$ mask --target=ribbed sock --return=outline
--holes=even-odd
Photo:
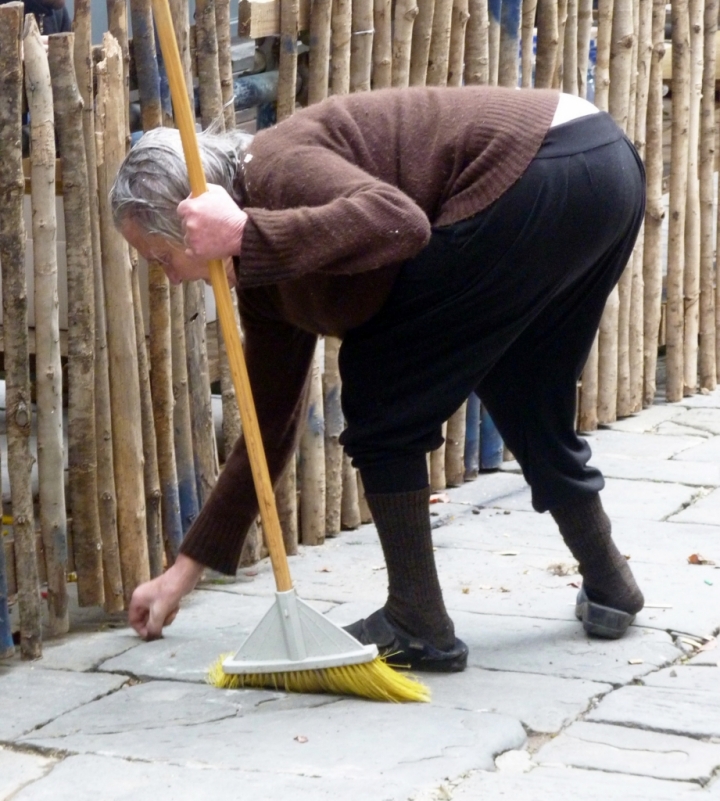
[[[455,643],[454,626],[445,608],[434,559],[429,512],[429,487],[421,490],[410,492],[365,495],[379,535],[386,562],[388,578],[388,598],[384,608],[387,616],[409,634],[425,640],[435,647],[445,651]]]
[[[550,511],[559,527],[563,539],[577,561],[588,598],[596,603],[632,614],[639,612],[644,604],[643,595],[634,579],[626,558],[619,551],[611,537],[611,523],[602,506],[599,493]]]

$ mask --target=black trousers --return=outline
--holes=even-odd
[[[475,389],[492,416],[504,440],[517,459],[532,490],[533,507],[542,512],[599,491],[605,483],[600,472],[587,464],[591,454],[588,444],[574,432],[576,384],[590,351],[607,298],[629,259],[644,214],[645,180],[643,166],[634,148],[607,114],[600,113],[551,128],[538,154],[520,180],[487,209],[469,220],[434,230],[429,244],[417,257],[404,264],[389,299],[377,315],[345,336],[340,353],[344,413],[348,424],[341,441],[361,473],[368,493],[412,491],[427,486],[426,453],[442,444],[441,426]]]

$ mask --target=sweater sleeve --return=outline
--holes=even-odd
[[[376,178],[338,154],[321,145],[291,146],[286,142],[284,147],[277,146],[272,153],[265,150],[246,165],[245,186],[249,202],[245,210],[249,218],[244,230],[237,275],[243,286],[250,286],[288,280],[313,272],[332,274],[351,274],[375,269],[412,258],[428,243],[431,231],[430,223],[425,213],[410,197],[394,186]]]
[[[272,482],[276,483],[295,448],[300,424],[305,414],[309,373],[318,337],[288,324],[254,313],[248,300],[241,294],[240,304],[245,338],[244,349],[250,381]],[[229,457],[215,487],[183,541],[180,552],[217,571],[230,575],[235,573],[248,528],[259,512],[246,445],[241,436]]]

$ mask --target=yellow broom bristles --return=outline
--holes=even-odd
[[[222,667],[225,656],[221,656],[208,670],[207,683],[215,687],[225,689],[256,688],[267,688],[289,692],[310,693],[326,693],[359,696],[373,700],[391,702],[428,702],[430,698],[430,689],[413,677],[393,670],[382,658],[378,657],[366,663],[322,669],[260,674],[227,674]]]

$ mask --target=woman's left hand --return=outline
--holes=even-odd
[[[248,218],[246,213],[240,208],[223,187],[209,183],[208,192],[196,197],[192,196],[180,203],[177,210],[182,223],[185,236],[186,253],[189,257],[207,260],[224,259],[240,254],[244,227]]]

